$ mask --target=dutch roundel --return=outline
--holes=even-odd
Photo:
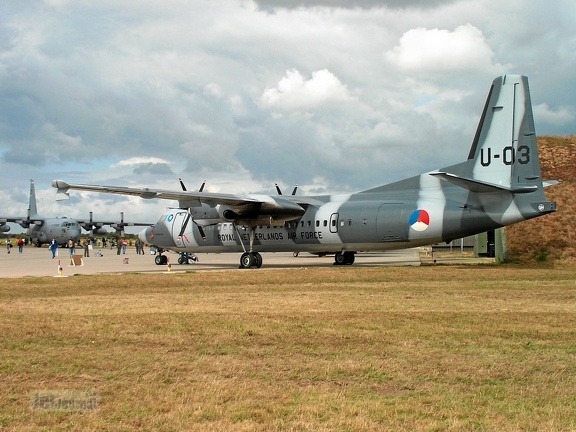
[[[413,212],[410,216],[409,221],[411,228],[417,231],[423,231],[427,229],[430,223],[430,217],[427,211],[420,209]]]

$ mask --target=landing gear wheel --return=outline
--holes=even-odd
[[[345,264],[347,265],[351,265],[354,263],[355,259],[355,254],[352,252],[346,252],[345,254],[344,252],[345,258]]]
[[[340,253],[336,253],[334,265],[351,265],[353,264],[355,260],[355,256],[354,252],[338,252]]]
[[[337,253],[336,252],[334,265],[345,265],[345,255],[346,254],[338,252],[340,253]]]
[[[243,253],[240,259],[240,268],[251,268],[256,266],[256,259],[253,253]]]
[[[164,255],[157,255],[155,258],[155,264],[158,265],[166,265],[168,262],[168,257]]]
[[[256,265],[257,268],[261,268],[263,261],[261,254],[257,252],[254,252],[253,254],[255,259]]]
[[[262,256],[257,252],[251,253],[247,252],[241,255],[240,262],[240,268],[260,268],[262,265]]]

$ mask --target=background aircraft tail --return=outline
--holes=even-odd
[[[34,181],[32,178],[30,181],[30,187],[29,208],[29,217],[34,217],[38,216],[35,189]]]

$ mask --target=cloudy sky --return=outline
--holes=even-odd
[[[298,183],[302,192],[317,193],[361,190],[461,161],[466,157],[492,78],[507,72],[529,76],[537,134],[571,135],[576,133],[576,2],[569,0],[378,0],[162,0],[0,0],[0,215],[26,215],[30,179],[35,179],[40,213],[50,215],[115,217],[123,210],[129,220],[153,222],[170,202],[150,202],[139,199],[73,192],[70,201],[57,203],[50,182],[56,178],[82,183],[179,188],[178,177],[182,177],[189,189],[197,189],[205,178],[208,190],[233,193],[274,191],[276,181],[288,192]]]

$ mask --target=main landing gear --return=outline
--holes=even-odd
[[[254,268],[261,268],[263,260],[261,254],[253,251],[253,246],[255,238],[255,227],[251,226],[249,228],[249,250],[247,251],[241,239],[240,242],[243,248],[244,252],[241,256],[240,260],[240,264],[239,268],[243,269]],[[240,234],[236,225],[234,225],[238,235],[238,238],[242,239]]]
[[[246,252],[241,255],[240,261],[240,268],[260,268],[263,262],[261,254],[257,252]]]
[[[337,252],[335,256],[335,260],[334,265],[351,265],[354,263],[355,259],[355,253],[353,252]]]

